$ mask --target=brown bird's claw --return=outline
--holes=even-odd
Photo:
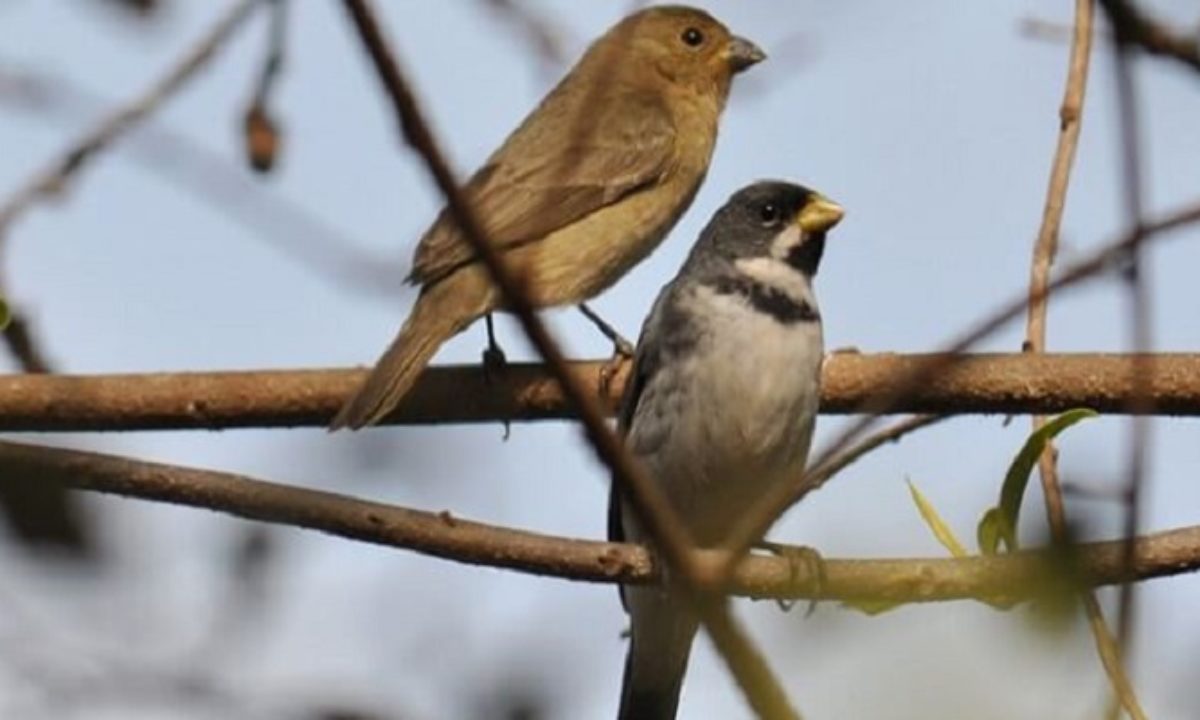
[[[507,371],[508,362],[505,354],[501,348],[497,346],[491,346],[484,349],[481,354],[482,358],[482,366],[485,382],[490,385],[498,383]]]
[[[823,592],[826,584],[826,575],[824,562],[819,552],[812,547],[784,545],[764,540],[754,546],[789,561],[790,582],[795,583],[802,578],[815,578],[816,590],[805,613],[806,618],[812,615]],[[778,599],[777,604],[785,612],[789,612],[796,605],[794,600]]]
[[[488,344],[482,353],[482,365],[485,382],[491,384],[498,381],[507,368],[507,357],[495,338],[492,315],[488,313],[485,317]]]
[[[498,345],[486,347],[482,353],[482,371],[485,385],[490,386],[498,384],[507,371],[508,362],[505,354]],[[505,417],[501,419],[503,430],[502,440],[507,441],[511,434],[511,418]]]
[[[488,339],[488,344],[481,354],[482,371],[485,384],[489,386],[498,383],[507,370],[508,363],[506,355],[495,339],[492,317],[490,313],[486,317],[486,323]],[[506,442],[511,434],[511,420],[507,417],[502,419],[504,430],[502,438]]]

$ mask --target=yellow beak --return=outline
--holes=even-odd
[[[838,223],[844,216],[844,209],[836,203],[818,194],[814,194],[795,216],[795,222],[805,233],[819,233],[827,231]]]

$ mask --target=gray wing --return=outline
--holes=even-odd
[[[499,247],[509,249],[539,239],[637,191],[655,185],[669,170],[675,147],[675,127],[660,97],[630,92],[617,94],[615,102],[603,96],[592,107],[583,107],[578,93],[569,85],[550,96],[470,180],[463,189],[464,197],[471,203],[489,238]],[[410,280],[421,284],[435,281],[476,259],[475,252],[463,238],[454,218],[444,209],[417,247]]]
[[[673,423],[664,415],[669,414],[673,403],[672,395],[682,389],[677,371],[680,362],[694,347],[699,337],[697,329],[681,305],[686,299],[686,292],[673,282],[663,289],[643,327],[638,343],[632,372],[626,388],[618,415],[618,431],[624,436],[626,447],[637,456],[644,457],[654,453],[667,438]],[[621,504],[615,482],[610,495],[608,523],[609,540],[622,543],[626,537],[621,521]],[[634,434],[635,419],[639,420]]]
[[[658,349],[646,330],[651,324],[647,322],[638,343],[632,371],[626,387],[618,414],[618,432],[624,437],[626,448],[630,447],[628,434],[640,400],[647,383],[659,364]],[[608,515],[608,537],[611,542],[624,542],[626,537],[621,519],[621,499],[617,484],[613,482],[610,489]]]

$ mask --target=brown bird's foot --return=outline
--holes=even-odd
[[[485,382],[490,385],[497,384],[507,371],[508,362],[505,354],[499,346],[489,346],[483,350],[481,354],[482,358],[482,366]]]
[[[489,385],[498,384],[506,372],[508,364],[506,355],[495,339],[492,314],[485,315],[488,340],[488,344],[481,354],[482,370],[485,384]],[[501,420],[504,429],[502,439],[507,441],[511,434],[511,421],[508,417]]]
[[[488,340],[488,344],[482,353],[482,365],[485,382],[491,384],[499,381],[507,369],[508,362],[506,355],[495,339],[492,314],[487,314],[485,318]]]
[[[763,540],[753,546],[758,549],[764,550],[789,561],[790,580],[794,583],[801,578],[815,578],[816,590],[805,613],[806,618],[813,613],[826,585],[826,573],[823,559],[818,551],[810,547],[785,545]],[[789,612],[795,604],[794,600],[781,599],[776,602],[784,612]]]
[[[613,343],[615,355],[631,358],[635,355],[635,346],[625,338],[585,303],[579,303],[578,308],[583,315],[596,326],[603,335]]]

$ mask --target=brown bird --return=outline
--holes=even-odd
[[[574,67],[469,180],[462,191],[510,268],[523,278],[537,307],[579,304],[605,290],[656,248],[690,205],[708,169],[716,141],[718,123],[734,75],[765,59],[765,54],[751,42],[733,35],[722,23],[700,9],[662,5],[627,16],[592,44]],[[445,208],[417,245],[409,281],[422,287],[409,318],[361,387],[332,420],[331,429],[375,424],[395,408],[441,345],[479,318],[504,308],[502,297],[451,214]]]

